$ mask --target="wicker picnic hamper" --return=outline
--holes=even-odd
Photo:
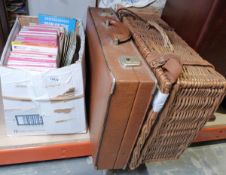
[[[159,88],[156,94],[149,112],[138,137],[130,159],[129,166],[132,170],[145,162],[157,161],[161,160],[174,159],[178,158],[193,140],[199,131],[213,114],[224,97],[226,88],[226,82],[225,78],[215,71],[212,65],[203,59],[191,48],[162,20],[154,13],[146,14],[139,16],[133,12],[127,9],[118,9],[118,17],[127,25],[131,32],[135,43],[157,78]]]

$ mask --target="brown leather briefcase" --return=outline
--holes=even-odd
[[[94,165],[99,169],[120,169],[126,167],[140,130],[146,114],[149,109],[153,94],[155,90],[156,79],[137,49],[132,40],[130,40],[131,35],[127,27],[120,22],[114,12],[109,9],[99,9],[91,8],[88,10],[87,25],[87,34],[89,58],[90,83],[88,92],[90,104],[89,102],[90,131],[92,148]]]

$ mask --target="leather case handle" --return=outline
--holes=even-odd
[[[113,41],[116,45],[121,43],[124,42],[125,42],[131,38],[131,34],[127,26],[121,22],[109,17],[105,17],[105,22],[104,22],[106,27],[107,27],[109,31],[109,35],[110,35]]]

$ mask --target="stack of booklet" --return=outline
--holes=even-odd
[[[44,15],[39,15],[39,23],[37,24],[32,23],[27,26],[22,26],[14,41],[11,43],[12,47],[12,51],[10,53],[7,61],[6,66],[12,68],[19,68],[33,71],[42,72],[46,71],[60,67],[72,64],[76,59],[76,51],[79,47],[77,49],[76,34],[75,30],[76,24],[76,20],[67,18],[59,17]]]
[[[55,26],[43,24],[39,24],[35,25],[34,24],[22,27],[16,38],[12,43],[12,50],[10,54],[8,59],[7,66],[13,68],[21,68],[36,71],[41,71],[39,72],[45,71],[51,69],[57,68],[59,64],[59,44],[58,39],[59,35],[63,32],[63,28]]]

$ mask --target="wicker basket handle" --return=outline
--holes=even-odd
[[[172,52],[174,49],[174,48],[168,36],[164,30],[159,24],[152,20],[148,20],[148,21],[144,19],[132,11],[128,9],[124,8],[121,8],[117,10],[117,13],[120,20],[125,16],[130,16],[136,19],[140,20],[149,25],[155,28],[161,35],[163,39],[164,45],[164,47],[169,48]]]
[[[164,30],[159,24],[154,21],[150,20],[152,21],[147,21],[147,24],[155,28],[161,35],[164,43],[164,47],[169,48],[172,52],[174,49],[174,48],[168,36]]]

